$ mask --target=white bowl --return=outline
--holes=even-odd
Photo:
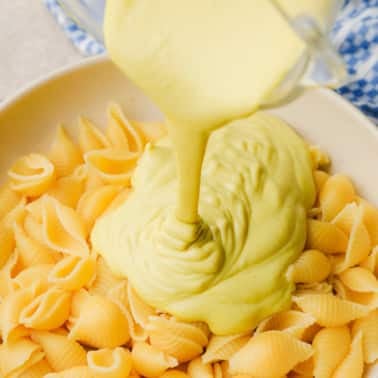
[[[6,170],[15,158],[25,153],[45,151],[53,139],[57,124],[63,122],[72,133],[78,132],[74,122],[81,113],[92,119],[100,125],[105,125],[106,116],[105,111],[107,103],[114,101],[120,103],[129,118],[139,120],[155,120],[162,119],[162,115],[140,90],[130,83],[106,57],[86,59],[81,63],[61,70],[45,77],[22,90],[14,97],[0,106],[0,180],[5,178]],[[334,172],[342,172],[352,177],[360,193],[378,206],[378,176],[377,172],[378,156],[378,129],[355,108],[332,91],[324,89],[313,89],[308,91],[289,105],[271,111],[288,122],[311,143],[318,145],[331,154]],[[367,376],[378,377],[378,365]]]
[[[121,104],[129,118],[140,120],[154,120],[161,119],[162,115],[140,90],[127,80],[104,55],[98,58],[92,58],[44,77],[21,91],[15,96],[0,106],[0,180],[4,178],[6,170],[15,158],[25,153],[45,151],[52,139],[57,124],[63,122],[71,132],[76,133],[75,119],[82,114],[91,118],[100,125],[104,125],[106,116],[105,111],[108,102],[115,101]],[[324,89],[311,89],[290,104],[271,111],[287,121],[310,142],[318,145],[331,154],[334,171],[345,173],[352,177],[362,195],[378,206],[378,176],[377,172],[378,156],[378,129],[355,108],[332,91]]]

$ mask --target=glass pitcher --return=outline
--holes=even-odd
[[[343,0],[269,0],[274,3],[282,14],[302,39],[306,42],[307,48],[305,53],[296,65],[281,83],[269,96],[263,104],[263,107],[272,107],[290,100],[298,95],[306,88],[314,86],[323,86],[334,88],[342,86],[347,78],[346,70],[341,59],[330,43],[329,32],[343,4]],[[103,36],[102,25],[106,0],[57,0],[63,9],[84,29],[90,33],[98,40],[103,42]]]

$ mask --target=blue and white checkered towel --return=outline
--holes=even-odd
[[[333,43],[345,60],[350,76],[349,83],[336,91],[357,106],[378,125],[378,0],[346,0],[344,7],[337,20],[331,35]],[[58,0],[43,0],[47,7],[73,43],[84,56],[90,56],[102,53],[106,50],[101,41],[101,35],[93,30],[93,35],[83,29],[65,13]],[[80,6],[82,10],[87,10],[94,23],[100,28],[105,0],[80,0],[76,1]]]

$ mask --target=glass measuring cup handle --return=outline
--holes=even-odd
[[[337,88],[343,85],[347,80],[347,72],[344,64],[341,58],[331,44],[327,37],[313,18],[302,14],[289,22],[298,35],[305,41],[307,48],[299,61],[288,74],[278,87],[276,87],[263,104],[263,107],[272,107],[277,106],[283,103],[289,102],[302,93],[306,88],[320,86],[331,88]]]

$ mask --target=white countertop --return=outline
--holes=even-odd
[[[0,0],[0,101],[8,97],[31,81],[36,79],[62,66],[79,61],[82,57],[68,40],[61,29],[47,10],[41,0]]]

